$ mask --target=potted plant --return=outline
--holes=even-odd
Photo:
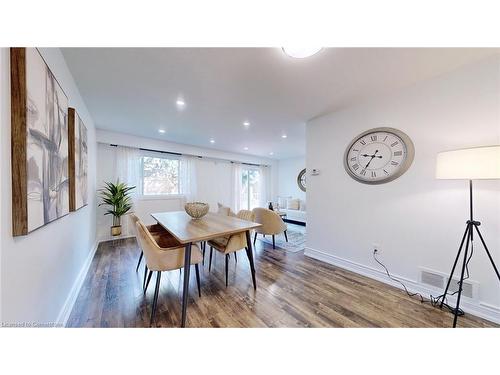
[[[124,183],[117,181],[116,184],[109,182],[105,182],[106,186],[100,190],[100,194],[102,201],[98,206],[106,205],[111,207],[106,211],[104,215],[113,215],[113,225],[111,228],[111,232],[112,236],[117,236],[121,234],[121,217],[131,209],[132,205],[130,193],[131,190],[135,189],[135,186],[128,186]]]

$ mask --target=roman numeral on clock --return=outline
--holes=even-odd
[[[358,164],[354,164],[353,166],[352,164],[352,170],[353,168],[356,172],[357,169],[359,169],[359,165]]]
[[[372,135],[371,137],[371,141],[377,141],[377,135]]]
[[[376,178],[376,172],[375,171],[371,171],[371,176],[372,178]]]
[[[349,160],[354,161],[358,160],[357,159],[356,157],[353,157]]]
[[[399,163],[395,161],[391,161],[391,165],[395,166],[399,164]]]
[[[402,151],[396,151],[392,154],[395,156],[402,156]]]
[[[396,146],[396,145],[400,142],[396,141],[392,143],[391,146],[392,147]]]
[[[360,174],[364,176],[366,175],[366,169],[362,169],[364,170],[361,170]]]
[[[386,175],[389,175],[389,172],[384,169],[383,170]]]
[[[362,140],[360,142],[361,145],[366,145],[366,141]]]

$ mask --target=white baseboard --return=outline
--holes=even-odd
[[[365,276],[401,289],[403,287],[396,282],[388,278],[384,271],[358,263],[318,250],[306,247],[304,255],[324,262],[356,273]],[[496,323],[500,324],[500,308],[484,303],[475,301],[463,296],[460,306],[464,311],[471,314]],[[413,293],[417,292],[427,297],[432,294],[434,296],[440,295],[443,291],[437,290],[423,285],[418,282],[414,281],[398,275],[392,275],[397,279],[401,280],[406,286],[409,291]],[[447,299],[451,302],[455,302],[454,296]]]
[[[57,319],[57,325],[59,326],[66,327],[67,322],[69,318],[74,305],[76,301],[89,269],[98,247],[100,241],[96,241],[93,247],[89,253],[78,275],[62,308]]]

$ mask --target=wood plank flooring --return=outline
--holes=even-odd
[[[302,252],[288,253],[257,240],[255,252],[257,279],[257,291],[253,290],[248,260],[244,251],[238,252],[238,263],[231,257],[229,276],[229,286],[225,288],[224,273],[224,257],[215,251],[211,273],[208,272],[208,248],[204,267],[200,268],[202,291],[202,298],[198,297],[194,272],[191,272],[190,295],[186,327],[451,327],[453,315],[406,296],[401,290],[345,270],[305,257]],[[68,327],[148,327],[155,281],[153,276],[146,296],[142,294],[143,262],[137,274],[135,268],[140,252],[134,238],[100,243],[68,322]],[[162,273],[155,327],[179,327],[182,295],[182,275],[178,270]],[[467,314],[459,319],[459,327],[494,327],[497,325]]]

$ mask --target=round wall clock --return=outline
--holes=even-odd
[[[369,130],[359,135],[350,143],[345,152],[344,157],[344,166],[348,174],[357,181],[368,184],[380,184],[389,182],[399,177],[408,170],[412,163],[414,156],[414,146],[411,140],[405,133],[393,128],[382,127]]]
[[[303,169],[298,175],[297,179],[297,183],[300,189],[305,192],[306,190],[306,169]]]

